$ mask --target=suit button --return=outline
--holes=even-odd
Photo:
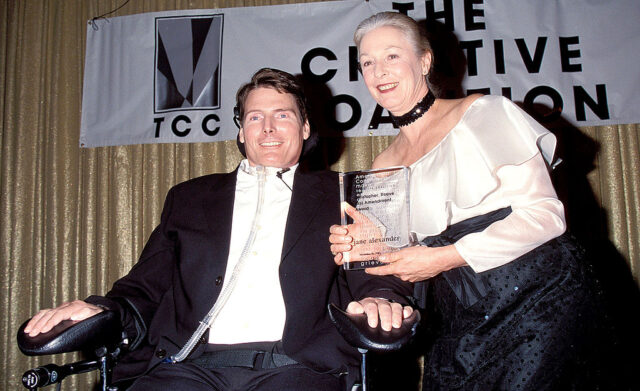
[[[158,349],[155,354],[157,358],[158,358],[162,359],[166,357],[166,350],[162,349]]]
[[[218,286],[221,284],[223,279],[222,280],[222,276],[218,276],[215,281],[215,285]]]

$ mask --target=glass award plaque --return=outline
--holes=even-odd
[[[341,225],[346,225],[353,240],[351,251],[343,253],[344,268],[348,270],[379,266],[385,264],[377,259],[382,254],[397,251],[415,243],[409,229],[409,169],[405,167],[393,167],[382,169],[356,171],[339,174],[339,181],[341,204]]]

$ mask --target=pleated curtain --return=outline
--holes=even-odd
[[[150,233],[158,222],[165,195],[172,185],[196,176],[233,170],[242,158],[233,141],[198,144],[139,145],[82,149],[78,146],[80,123],[84,54],[87,20],[120,7],[124,0],[5,0],[0,3],[0,265],[0,390],[21,390],[21,376],[26,369],[50,362],[60,363],[80,359],[76,354],[50,358],[27,358],[20,353],[15,343],[18,326],[40,309],[90,295],[106,293],[114,281],[125,274],[136,261]],[[586,246],[604,257],[598,269],[605,284],[620,289],[611,296],[637,291],[640,262],[640,212],[640,124],[557,130],[564,161],[553,175],[560,196],[566,204],[570,227]],[[178,9],[220,8],[290,3],[301,1],[235,0],[132,0],[110,16]],[[391,137],[363,137],[346,140],[342,154],[327,160],[335,171],[369,168],[373,158],[389,144]],[[91,390],[97,375],[91,372],[66,380],[64,390]]]

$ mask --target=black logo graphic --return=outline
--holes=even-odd
[[[220,72],[222,57],[222,42],[223,14],[213,15],[164,18],[156,18],[156,55],[155,86],[155,113],[177,110],[214,109],[220,108]]]

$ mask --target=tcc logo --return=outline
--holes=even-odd
[[[201,109],[216,109],[220,107],[220,93],[223,14],[201,16],[156,18],[156,27],[155,113],[178,110]]]

